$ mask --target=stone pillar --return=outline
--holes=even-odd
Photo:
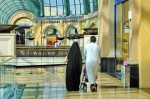
[[[80,39],[80,47],[84,47],[84,38],[80,38],[79,41]]]
[[[98,14],[100,14],[97,16],[101,19],[99,19],[100,21],[99,26],[100,26],[98,31],[99,33],[99,43],[101,47],[101,57],[107,57],[109,52],[108,45],[108,33],[109,27],[108,12],[108,8],[109,0],[100,0],[102,4],[99,5],[103,5],[102,6]]]
[[[47,46],[47,41],[45,37],[44,40],[44,46]]]
[[[66,42],[68,46],[70,45],[69,42],[69,38],[65,38],[67,39],[67,42]]]
[[[139,14],[140,12],[138,10],[138,4],[137,0],[130,0],[129,3],[129,10],[132,11],[132,20],[131,18],[129,25],[129,29],[132,31],[129,33],[133,33],[131,34],[130,35],[131,40],[130,38],[129,54],[129,60],[130,62],[135,61],[133,62],[137,61],[136,62],[138,61],[138,31],[139,25],[139,21],[138,17],[139,19]]]
[[[98,29],[99,35],[99,44],[101,47],[101,70],[102,72],[106,72],[111,75],[114,76],[115,76],[116,66],[116,61],[114,53],[114,0],[99,0],[98,16],[99,20],[98,27],[99,25]]]
[[[139,83],[140,85],[139,78],[139,67],[138,60],[139,54],[138,56],[139,52],[138,54],[139,47],[138,49],[139,45],[138,43],[139,33],[139,29],[138,31],[139,26],[140,12],[139,8],[140,9],[139,3],[140,4],[142,4],[138,2],[141,0],[129,0],[129,9],[132,13],[132,19],[130,19],[129,24],[130,35],[129,38],[130,36],[129,43],[130,41],[129,50],[129,55],[128,64],[130,68],[130,87],[135,87],[139,88],[140,87]],[[134,80],[135,75],[136,77]]]
[[[16,34],[14,33],[0,33],[0,46],[1,44],[0,52],[0,56],[11,56],[9,57],[14,56],[16,55]]]
[[[30,35],[30,29],[24,29],[25,31],[25,45],[28,45],[29,40],[27,39]]]
[[[72,39],[70,39],[69,42],[69,46],[72,46],[74,40]]]

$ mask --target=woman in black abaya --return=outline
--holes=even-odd
[[[78,91],[79,89],[80,82],[80,78],[82,67],[82,58],[79,46],[77,42],[74,42],[71,47],[68,54],[68,62],[66,70],[66,87],[68,91]]]

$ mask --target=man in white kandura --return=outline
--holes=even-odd
[[[86,46],[85,50],[84,51],[85,58],[86,60],[85,62],[86,68],[88,79],[90,86],[91,91],[96,91],[97,89],[96,78],[97,80],[97,73],[100,60],[100,46],[99,46],[95,44],[96,40],[96,37],[95,36],[91,36],[90,40],[90,44]]]
[[[59,45],[57,40],[55,43],[55,47],[56,49]]]

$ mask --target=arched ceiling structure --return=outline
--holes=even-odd
[[[10,16],[8,20],[8,24],[16,24],[17,21],[24,18],[28,19],[33,21],[33,18],[35,18],[35,15],[32,13],[28,11],[20,10],[18,11],[17,11]]]
[[[10,17],[16,12],[24,10],[24,11],[28,11],[34,14],[34,16],[39,17],[39,16],[43,16],[43,10],[42,12],[43,4],[43,0],[0,0],[0,24],[6,24],[10,23],[8,22]]]

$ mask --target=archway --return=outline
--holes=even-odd
[[[29,32],[29,31],[33,25],[33,21],[28,18],[24,17],[22,18],[20,18],[16,20],[14,24],[17,25],[19,25],[19,28],[16,29],[16,44],[18,45],[22,45],[27,44],[28,46],[28,39],[27,38],[31,36],[31,32]]]
[[[66,37],[68,38],[64,40],[64,44],[67,45],[71,46],[73,42],[73,38],[75,38],[79,33],[78,32],[78,28],[73,24],[68,25],[65,29],[64,33],[64,37]]]
[[[58,37],[59,35],[60,37],[60,32],[57,27],[53,25],[50,25],[48,26],[44,29],[42,33],[42,37],[44,38],[44,45],[54,45]]]
[[[79,31],[77,27],[75,25],[71,24],[67,26],[64,31],[64,37],[68,37],[76,35],[80,34],[77,32]]]

